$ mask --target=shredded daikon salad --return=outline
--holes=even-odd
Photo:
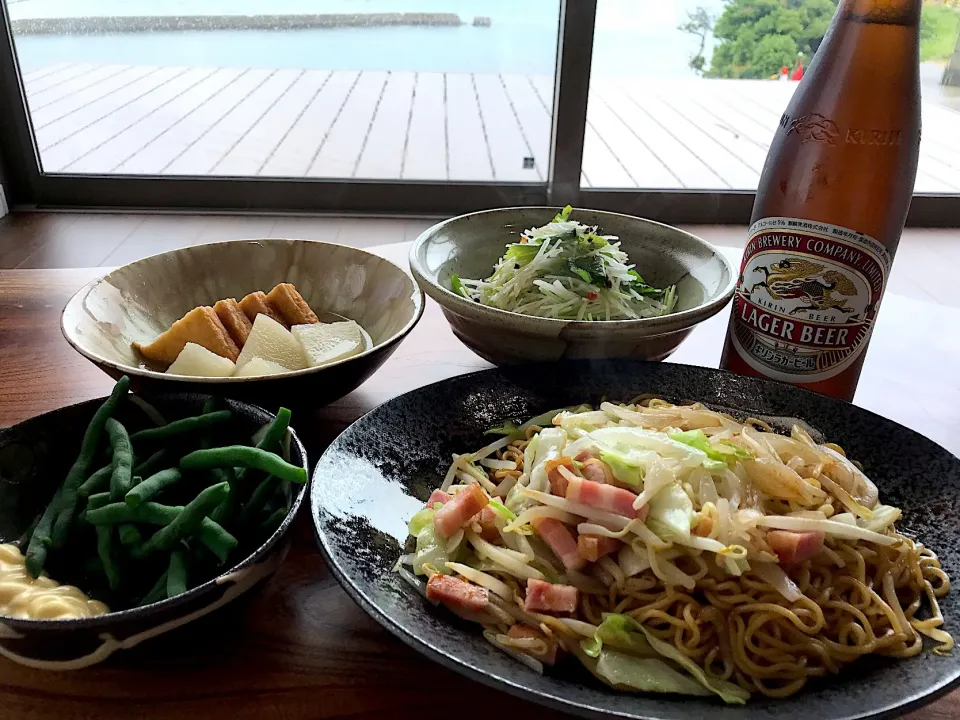
[[[659,289],[648,285],[622,250],[616,236],[598,234],[599,230],[571,219],[572,207],[568,206],[547,225],[523,231],[518,243],[508,244],[506,252],[497,263],[491,276],[484,280],[461,279],[455,273],[451,279],[452,290],[466,298],[488,306],[517,313],[549,318],[580,321],[637,319],[664,315],[672,311],[677,303],[676,286]]]
[[[798,424],[785,436],[758,419],[742,422],[698,404],[679,407],[654,398],[552,411],[519,426],[508,423],[487,433],[502,436],[473,453],[455,455],[444,479],[409,525],[411,540],[396,569],[427,598],[483,626],[486,639],[536,671],[572,655],[600,680],[616,689],[720,696],[726,702],[741,703],[754,691],[780,698],[798,691],[809,678],[836,672],[860,656],[874,653],[906,658],[922,651],[924,636],[938,643],[935,652],[947,653],[953,646],[936,599],[949,593],[950,581],[933,552],[895,529],[901,510],[880,502],[876,485],[835,445],[819,442]]]

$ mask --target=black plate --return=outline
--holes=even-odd
[[[716,408],[738,408],[731,414],[759,416],[785,430],[799,417],[864,464],[866,473],[878,484],[882,499],[904,509],[903,528],[937,551],[948,574],[960,578],[960,519],[960,460],[941,447],[910,430],[857,407],[793,387],[698,367],[625,361],[581,362],[482,371],[433,384],[389,401],[352,424],[328,449],[316,467],[311,492],[311,510],[318,541],[340,583],[370,615],[395,635],[430,658],[483,683],[564,711],[595,717],[686,719],[707,712],[711,718],[743,719],[745,709],[709,699],[617,693],[594,681],[587,671],[540,676],[485,642],[479,630],[428,604],[392,570],[407,536],[406,522],[441,481],[453,453],[473,451],[490,441],[481,432],[505,419],[521,420],[557,407],[602,400],[627,400],[639,393],[655,393],[674,401],[701,401]],[[930,700],[952,687],[960,674],[959,655],[943,658],[929,653],[904,661],[868,658],[845,669],[841,676],[808,684],[802,692],[786,700],[770,700],[755,694],[745,707],[751,718],[795,718],[842,719],[883,716]],[[958,629],[960,594],[957,590],[941,602],[948,629]]]

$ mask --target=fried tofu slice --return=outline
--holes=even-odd
[[[195,343],[220,356],[235,362],[239,354],[239,349],[222,323],[213,308],[208,306],[199,306],[190,311],[152,342],[146,345],[134,343],[134,347],[150,362],[167,367],[173,363],[188,342]]]
[[[242,349],[252,328],[252,324],[234,298],[223,299],[215,302],[214,309],[221,322],[227,330],[231,338],[238,347]]]
[[[284,320],[277,310],[269,302],[265,293],[261,291],[257,291],[247,295],[239,302],[239,306],[245,314],[251,323],[255,322],[257,315],[262,314],[266,315],[289,329],[289,325]]]
[[[282,283],[275,286],[267,296],[268,303],[277,310],[289,326],[319,323],[319,319],[296,289],[294,285],[289,283]]]

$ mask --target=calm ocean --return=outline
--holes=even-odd
[[[18,56],[24,73],[54,63],[65,62],[417,71],[486,72],[552,74],[554,69],[559,6],[558,0],[264,0],[12,0],[9,5],[11,18],[132,15],[352,13],[361,12],[455,12],[468,24],[458,27],[390,27],[263,31],[149,32],[112,35],[17,36]],[[678,77],[691,76],[687,63],[699,42],[675,29],[689,10],[700,4],[717,13],[722,7],[722,0],[600,0],[593,64],[596,73]],[[473,17],[490,17],[490,27],[472,27]]]

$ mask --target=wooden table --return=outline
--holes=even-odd
[[[542,716],[546,711],[482,687],[420,657],[367,617],[338,586],[319,555],[305,512],[296,523],[291,554],[264,592],[204,620],[118,656],[98,668],[73,673],[47,674],[0,661],[0,718],[230,718],[446,718],[454,707],[459,720]],[[960,327],[960,311],[887,294],[855,402],[909,426],[960,455],[960,337],[950,331]],[[0,424],[10,424],[64,405],[107,394],[111,380],[67,346],[59,331],[59,311],[77,289],[105,270],[93,269],[0,271]],[[324,446],[352,420],[391,397],[446,377],[490,367],[454,339],[438,307],[430,300],[422,320],[385,366],[357,391],[297,424],[314,461]],[[717,366],[727,319],[724,312],[697,329],[672,359],[678,363]],[[960,692],[954,692],[924,710],[924,717],[960,719]],[[405,266],[408,244],[375,247],[374,251]],[[739,263],[739,250],[725,250]]]

